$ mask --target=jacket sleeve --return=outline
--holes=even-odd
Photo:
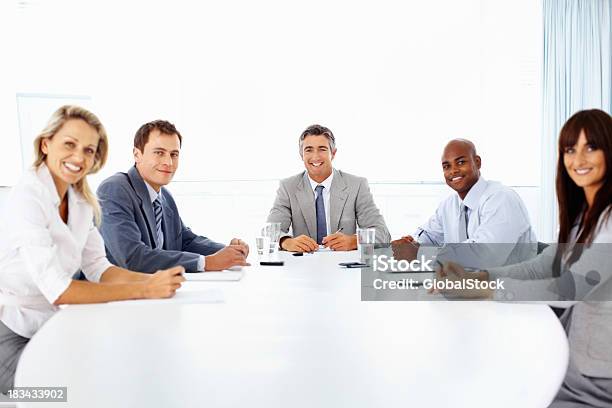
[[[180,223],[181,225],[182,250],[187,252],[200,254],[205,256],[210,255],[224,248],[225,245],[214,241],[208,238],[194,234],[191,229],[185,226],[181,219]]]
[[[102,209],[102,222],[100,226],[100,231],[105,243],[107,251],[117,265],[137,272],[151,273],[178,265],[182,265],[187,271],[197,271],[198,261],[201,254],[189,252],[152,248],[144,243],[141,238],[141,232],[136,220],[135,215],[140,208],[130,195],[124,186],[110,183],[103,183],[98,189],[97,193]]]
[[[368,184],[367,179],[363,178],[360,183],[355,205],[356,213],[357,223],[360,228],[375,228],[376,232],[375,237],[376,243],[390,243],[391,237],[383,217],[375,203]]]
[[[280,181],[276,197],[272,208],[267,218],[267,222],[277,222],[281,223],[281,238],[286,237],[293,237],[291,229],[292,222],[291,207],[289,195],[285,185]]]

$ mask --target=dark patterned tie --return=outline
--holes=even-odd
[[[316,210],[317,232],[317,243],[320,245],[323,239],[327,234],[326,217],[324,203],[323,192],[324,186],[318,185],[315,189],[316,193],[316,197],[315,204]]]
[[[460,211],[459,229],[458,227],[459,238],[459,242],[461,242],[465,241],[469,238],[468,231],[468,207],[463,204],[462,203]]]
[[[163,244],[162,220],[163,218],[162,207],[160,202],[159,195],[153,202],[153,206],[155,217],[156,226],[157,240],[158,245],[157,248],[162,248]]]

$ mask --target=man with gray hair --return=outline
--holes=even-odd
[[[281,248],[288,251],[309,252],[318,250],[320,246],[339,251],[353,250],[357,248],[356,228],[375,228],[376,243],[390,243],[390,235],[382,216],[375,204],[366,179],[332,168],[332,162],[337,152],[334,134],[328,128],[318,125],[311,125],[301,134],[299,140],[300,154],[306,170],[294,176],[281,180],[276,199],[268,217],[268,222],[280,222],[282,233],[280,244]]]

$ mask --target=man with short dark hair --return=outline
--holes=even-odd
[[[228,246],[213,241],[205,237],[194,234],[182,221],[172,195],[164,186],[170,183],[178,167],[182,137],[173,124],[161,119],[142,125],[135,135],[133,153],[136,164],[126,173],[117,173],[101,183],[97,191],[102,211],[102,221],[100,230],[105,242],[108,258],[114,264],[129,269],[152,273],[176,265],[183,265],[188,272],[223,270],[238,265],[247,265],[246,260],[249,250],[248,246],[243,240],[233,238]]]
[[[535,255],[537,239],[531,225],[528,213],[522,200],[514,190],[497,182],[485,180],[480,174],[481,160],[473,143],[465,139],[453,139],[445,146],[441,160],[441,164],[446,184],[456,192],[445,199],[426,223],[419,228],[413,236],[409,235],[393,242],[395,258],[410,259],[415,258],[419,245],[428,245],[440,247],[447,244],[507,244],[490,246],[482,245],[463,246],[463,252],[474,258],[479,257],[483,259],[470,259],[474,262],[484,262],[489,266],[496,266],[524,261]]]
[[[334,250],[343,251],[357,249],[356,227],[365,228],[375,228],[376,243],[389,243],[390,235],[383,218],[375,204],[366,179],[343,172],[332,167],[332,162],[337,152],[335,138],[330,129],[320,125],[312,125],[303,132],[299,139],[300,152],[306,171],[294,176],[281,180],[276,199],[268,217],[268,222],[280,222],[283,233],[280,242],[281,248],[288,251],[307,252],[318,250],[320,245]]]

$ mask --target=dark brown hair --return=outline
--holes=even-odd
[[[609,208],[612,198],[612,179],[610,175],[612,168],[612,118],[607,112],[597,109],[579,111],[569,118],[560,131],[558,147],[558,159],[556,183],[556,188],[559,210],[559,228],[558,243],[563,244],[568,243],[570,232],[576,221],[580,223],[580,234],[575,242],[586,244],[592,242],[596,227],[601,217],[610,217]],[[564,155],[567,148],[576,145],[581,132],[584,132],[587,142],[604,153],[606,168],[602,187],[597,191],[592,207],[588,208],[584,191],[570,177],[564,165]],[[580,256],[582,245],[577,245],[577,251],[572,251],[568,264],[575,262]],[[555,262],[556,266],[559,265],[562,245],[560,244]],[[582,213],[582,220],[577,219]],[[558,268],[554,269],[559,272]]]
[[[134,138],[134,147],[139,149],[142,152],[144,152],[144,148],[148,141],[150,133],[154,130],[157,130],[161,133],[167,135],[172,135],[176,134],[179,139],[179,144],[182,145],[182,136],[173,124],[167,121],[163,120],[154,120],[156,121],[149,122],[142,125],[137,131]]]

